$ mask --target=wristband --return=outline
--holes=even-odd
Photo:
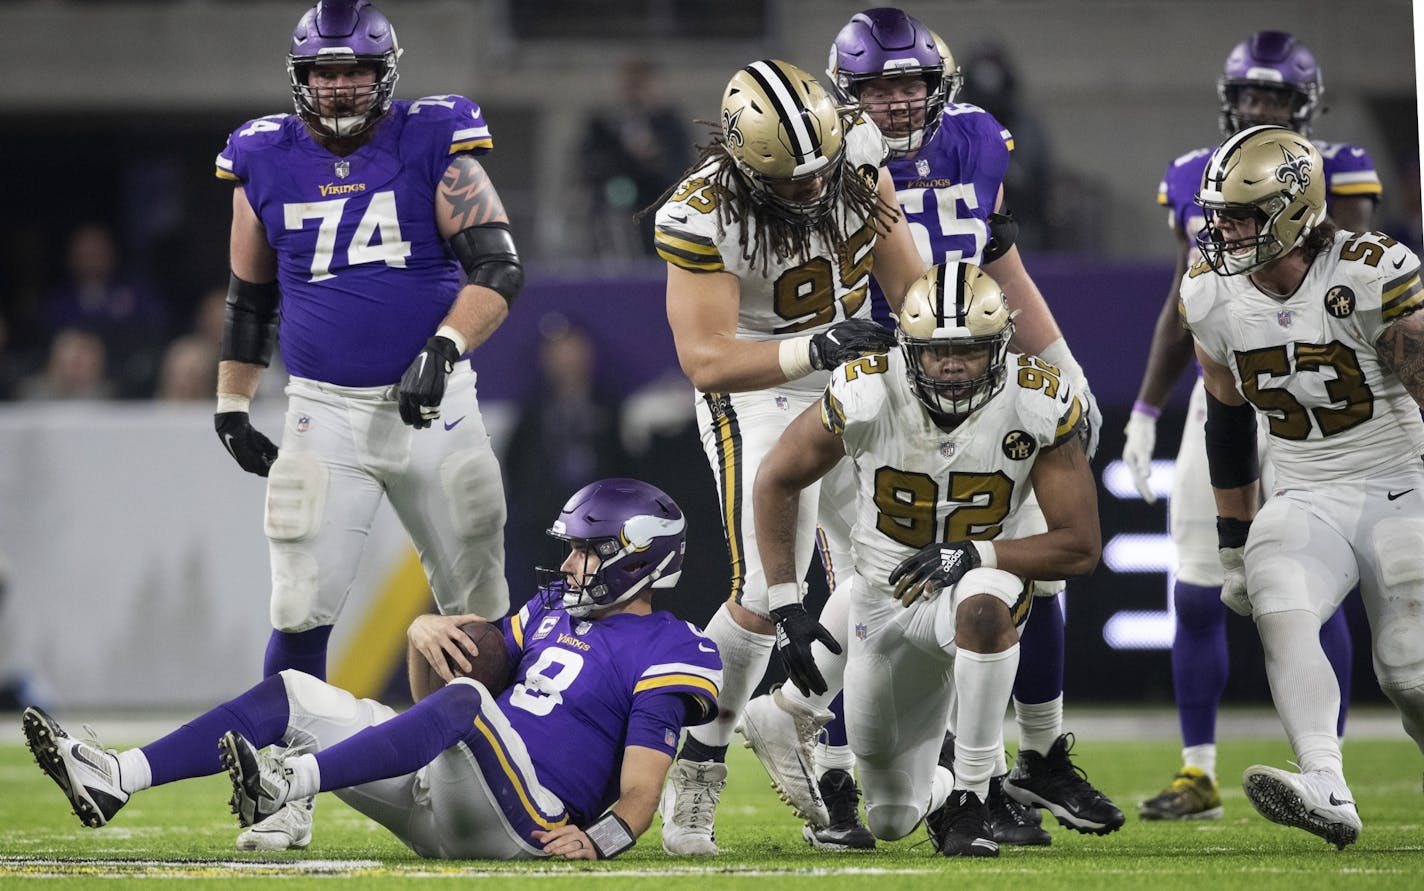
[[[1141,400],[1137,400],[1133,403],[1132,412],[1145,415],[1155,420],[1160,417],[1161,408]]]
[[[594,847],[599,859],[612,859],[633,846],[636,841],[627,823],[615,813],[611,811],[606,815],[585,829],[585,833]]]
[[[220,393],[217,396],[217,404],[215,412],[219,414],[233,412],[249,413],[251,398],[236,394]]]
[[[1245,547],[1252,521],[1218,516],[1216,522],[1219,548],[1230,548]]]
[[[800,379],[815,370],[811,360],[811,339],[809,335],[780,341],[778,345],[778,359],[781,370],[789,381]]]
[[[996,549],[993,542],[975,540],[972,543],[977,551],[980,559],[980,566],[986,568],[997,568],[997,562]]]
[[[1072,355],[1064,338],[1060,337],[1041,350],[1038,357],[1055,366],[1069,378],[1077,389],[1087,389],[1086,377],[1081,367]]]
[[[455,345],[458,356],[462,356],[466,353],[468,345],[467,339],[458,331],[453,327],[446,325],[442,325],[434,335],[438,337],[444,337],[450,340]]]
[[[786,582],[768,586],[768,605],[770,612],[783,607],[802,603],[801,586],[798,582]]]

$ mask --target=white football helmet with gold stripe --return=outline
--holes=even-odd
[[[907,373],[917,396],[933,414],[941,416],[964,416],[983,406],[1004,388],[1009,344],[1015,326],[1003,292],[994,279],[975,264],[953,262],[933,266],[909,287],[898,316],[898,337],[905,360]]]
[[[837,202],[840,193],[844,153],[845,125],[835,104],[813,76],[794,65],[780,60],[761,60],[740,69],[729,82],[722,101],[721,118],[724,147],[755,199],[780,217],[809,224],[823,217]]]
[[[1209,161],[1195,202],[1204,209],[1205,224],[1195,239],[1204,259],[1217,274],[1237,276],[1290,253],[1325,218],[1326,180],[1321,156],[1309,139],[1286,127],[1258,126],[1241,131],[1220,144]],[[1255,219],[1258,231],[1253,235],[1228,239],[1218,224],[1222,215],[1237,219]]]

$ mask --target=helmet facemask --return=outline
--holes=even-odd
[[[368,0],[321,0],[299,20],[293,33],[287,68],[296,112],[317,134],[336,139],[346,139],[363,133],[381,119],[390,108],[397,79],[397,63],[401,53],[393,26]],[[331,87],[314,86],[311,82],[312,70],[328,66],[350,66],[369,63],[375,70],[374,82],[368,85]],[[337,110],[321,108],[323,103],[339,102],[347,107]]]
[[[1265,125],[1286,126],[1308,137],[1313,119],[1323,111],[1322,103],[1324,88],[1321,71],[1311,51],[1290,33],[1277,31],[1258,31],[1232,49],[1223,67],[1223,72],[1217,83],[1220,128],[1223,136],[1230,136],[1251,126]],[[1266,90],[1289,94],[1288,120],[1249,116],[1239,108],[1243,91],[1248,89]]]

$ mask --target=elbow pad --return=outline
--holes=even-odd
[[[1235,488],[1247,485],[1259,479],[1259,463],[1257,451],[1257,431],[1254,408],[1248,403],[1237,406],[1226,405],[1207,392],[1206,444],[1210,481],[1213,487],[1221,489]]]
[[[455,234],[448,242],[467,275],[468,283],[482,286],[498,292],[509,304],[513,303],[524,283],[523,269],[508,224],[494,223],[468,227]]]
[[[276,282],[252,283],[231,274],[226,303],[224,330],[220,358],[268,367],[277,336],[277,323],[280,292]]]
[[[988,233],[988,241],[983,252],[982,263],[987,264],[1003,256],[1015,243],[1019,227],[1011,212],[990,213],[987,219]]]

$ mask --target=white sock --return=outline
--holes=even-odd
[[[827,770],[836,769],[850,771],[854,769],[855,763],[854,755],[849,745],[841,745],[833,746],[823,743],[818,743],[815,752],[815,762],[819,772],[818,776],[823,776]]]
[[[974,792],[983,800],[987,795],[989,779],[993,774],[996,758],[1002,759],[1004,714],[1010,697],[1019,661],[1020,647],[1017,643],[998,653],[982,654],[959,649],[954,662],[954,681],[958,694],[958,731],[955,747],[955,788]]]
[[[926,813],[932,813],[943,805],[955,787],[955,776],[950,770],[942,766],[937,766],[932,782],[930,802]]]
[[[718,702],[719,714],[714,722],[689,729],[688,733],[704,745],[725,746],[729,744],[742,711],[753,691],[764,675],[775,640],[774,636],[752,632],[737,624],[724,604],[714,615],[706,627],[705,634],[717,644],[723,665],[723,681]],[[794,692],[794,685],[788,685],[785,692]]]
[[[316,795],[320,788],[320,769],[314,754],[308,753],[283,760],[283,767],[287,770],[290,790],[286,799],[289,803]]]
[[[1194,746],[1184,747],[1182,751],[1184,766],[1200,769],[1209,779],[1216,780],[1217,747],[1214,742]]]
[[[1013,704],[1019,733],[1020,750],[1026,749],[1045,756],[1062,732],[1063,698],[1061,694],[1048,702],[1030,704],[1022,703],[1015,699]]]
[[[117,753],[119,787],[130,795],[152,787],[152,770],[146,756],[141,749],[135,748]]]
[[[1275,705],[1302,772],[1324,769],[1340,773],[1342,758],[1336,727],[1340,699],[1338,681],[1319,642],[1320,622],[1313,612],[1301,610],[1263,614],[1255,619],[1265,654],[1265,667]]]

